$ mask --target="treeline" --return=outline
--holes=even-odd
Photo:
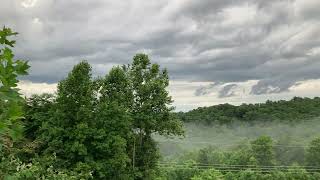
[[[205,124],[226,124],[231,123],[236,121],[252,123],[253,122],[279,121],[286,122],[300,122],[309,119],[315,118],[320,116],[320,98],[316,97],[312,99],[310,98],[305,98],[295,97],[288,101],[281,100],[279,101],[267,101],[266,103],[252,104],[243,104],[239,106],[236,106],[228,104],[224,104],[208,107],[200,107],[196,109],[192,110],[188,112],[181,112],[177,113],[177,114],[183,122],[191,122]]]
[[[320,179],[320,138],[317,138],[310,142],[309,146],[296,146],[280,144],[267,136],[262,136],[250,142],[244,142],[227,150],[223,150],[219,147],[211,146],[199,150],[194,152],[186,153],[170,160],[166,159],[160,161],[159,166],[163,174],[162,179],[187,180],[213,180],[217,179],[222,180],[231,180],[235,179],[246,180],[288,179],[294,180],[315,179]]]
[[[169,105],[173,102],[166,89],[169,84],[169,78],[166,70],[161,70],[159,64],[152,64],[147,55],[141,54],[134,56],[132,64],[114,67],[103,77],[93,79],[90,63],[83,61],[76,65],[64,80],[59,82],[56,94],[35,95],[26,99],[21,98],[16,87],[18,82],[17,75],[25,75],[29,67],[25,61],[14,60],[14,55],[10,47],[14,46],[15,41],[9,41],[9,37],[17,34],[5,27],[0,33],[0,41],[1,45],[0,54],[0,115],[1,119],[0,128],[0,179],[69,179],[153,179],[158,176],[157,163],[159,158],[158,147],[152,136],[153,134],[168,135],[183,135],[182,125],[178,119],[170,112],[174,109]]]

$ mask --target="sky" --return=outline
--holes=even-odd
[[[75,64],[82,60],[87,60],[92,66],[94,76],[104,76],[114,65],[129,64],[136,53],[147,53],[151,60],[169,71],[170,79],[169,91],[175,101],[176,111],[184,111],[199,107],[225,103],[238,105],[244,103],[257,103],[272,100],[289,99],[295,96],[310,97],[319,96],[320,82],[320,0],[128,0],[124,1],[114,0],[93,0],[87,1],[67,0],[1,0],[0,13],[0,26],[5,25],[20,33],[16,38],[17,44],[14,50],[17,58],[28,60],[31,66],[29,75],[21,80],[20,84],[21,92],[28,96],[34,93],[55,92],[57,82],[65,77]]]

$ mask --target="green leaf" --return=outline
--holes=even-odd
[[[18,75],[26,75],[28,74],[27,70],[31,67],[29,66],[27,61],[17,60],[16,63],[17,65],[15,66],[15,70]]]
[[[2,135],[8,135],[12,137],[10,138],[16,139],[20,137],[22,133],[22,127],[19,121],[23,118],[22,103],[23,99],[20,95],[17,88],[16,88],[19,81],[17,80],[18,75],[28,75],[27,71],[30,67],[27,61],[19,60],[14,61],[14,52],[8,47],[6,46],[2,49],[0,49],[0,100],[2,104],[3,102],[0,116],[1,120],[0,131]],[[11,36],[17,35],[17,33],[12,31],[10,28],[3,27],[0,31],[0,44],[9,46],[14,48],[15,40],[7,39]]]
[[[10,66],[12,64],[12,60],[14,56],[12,52],[12,50],[7,47],[5,47],[4,51],[3,49],[3,53],[2,57],[6,59],[6,61],[7,59],[9,64],[10,62]]]

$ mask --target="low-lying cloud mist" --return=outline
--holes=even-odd
[[[280,122],[257,122],[250,124],[241,122],[237,122],[227,125],[219,125],[207,126],[190,123],[185,124],[185,138],[179,137],[172,138],[156,137],[156,138],[159,143],[161,154],[167,157],[178,155],[183,153],[197,150],[205,147],[212,146],[220,149],[227,150],[233,148],[242,143],[246,143],[264,135],[272,137],[276,146],[278,145],[293,148],[307,148],[309,142],[317,137],[320,137],[320,117],[315,119],[305,120],[298,123]]]

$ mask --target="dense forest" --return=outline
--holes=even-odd
[[[243,104],[239,106],[236,106],[228,104],[224,104],[208,107],[200,107],[185,113],[183,112],[177,113],[181,120],[185,122],[193,122],[210,125],[211,124],[226,124],[231,123],[234,121],[248,122],[248,123],[256,121],[265,122],[275,121],[282,122],[296,122],[317,117],[320,117],[320,98],[316,97],[312,99],[310,98],[305,98],[295,97],[289,101],[282,100],[278,101],[267,101],[266,103],[252,104]]]
[[[187,112],[174,113],[171,105],[173,101],[167,89],[169,85],[169,76],[167,70],[151,62],[146,54],[138,54],[134,56],[131,64],[113,67],[105,76],[93,78],[91,65],[85,60],[74,66],[66,78],[59,81],[56,94],[44,94],[23,98],[17,89],[18,77],[26,75],[29,68],[28,62],[23,60],[14,60],[13,48],[16,42],[9,39],[18,34],[5,27],[0,31],[0,137],[0,179],[50,179],[54,180],[85,179],[188,180],[241,179],[245,180],[288,179],[296,180],[305,179],[320,179],[320,136],[319,132],[320,98],[294,98],[289,101],[268,102],[261,104],[245,104],[238,106],[226,104],[200,108]],[[277,132],[284,132],[281,137]],[[179,146],[183,143],[187,146]]]

